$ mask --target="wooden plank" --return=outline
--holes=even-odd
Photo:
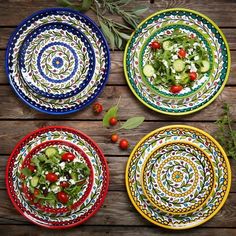
[[[143,4],[151,6],[149,10],[145,13],[145,17],[159,10],[166,9],[166,8],[183,7],[188,8],[199,11],[205,14],[211,18],[220,26],[235,27],[236,25],[236,5],[235,1],[231,0],[224,0],[226,1],[219,0],[208,2],[206,8],[206,4],[205,0],[201,0],[195,1],[194,0],[188,1],[184,0],[166,1],[156,1],[155,4],[149,4],[150,1],[144,0],[136,0],[135,3],[136,5]],[[54,1],[38,0],[28,0],[20,1],[16,0],[7,1],[1,2],[0,9],[1,14],[0,17],[0,26],[6,26],[4,25],[12,26],[16,25],[23,19],[35,11],[48,7],[54,7],[58,6]],[[95,15],[89,11],[88,15],[94,20],[96,20]],[[132,3],[129,8],[133,7]]]
[[[138,236],[143,235],[154,236],[159,235],[172,236],[179,235],[183,236],[187,236],[191,233],[192,236],[210,236],[208,235],[220,236],[224,235],[231,236],[235,236],[236,232],[236,229],[232,228],[200,228],[196,228],[179,232],[168,230],[163,229],[159,227],[135,227],[125,226],[127,227],[121,226],[89,226],[83,225],[64,231],[58,230],[54,230],[53,232],[49,230],[44,228],[31,225],[0,225],[0,230],[3,235],[19,236],[20,235],[28,236],[35,235],[35,231],[37,231],[37,236],[47,236],[51,235],[64,236],[66,232],[67,236],[81,235],[79,236],[91,236],[89,235],[98,236],[102,236],[106,235],[113,236]]]
[[[103,205],[96,215],[87,221],[84,225],[104,225],[143,226],[147,226],[152,224],[143,218],[134,208],[129,200],[126,192],[109,191],[107,196]],[[209,221],[202,226],[207,227],[222,227],[231,228],[235,227],[236,221],[236,193],[231,193],[223,208]],[[29,222],[15,210],[7,195],[6,191],[0,190],[0,199],[4,204],[0,204],[0,224],[29,224]]]
[[[107,156],[111,156],[128,155],[134,146],[142,137],[155,129],[168,125],[174,124],[178,124],[181,122],[145,122],[139,127],[131,131],[127,131],[123,130],[118,132],[121,138],[127,138],[130,144],[130,148],[126,151],[122,151],[118,148],[118,144],[110,144],[110,136],[111,132],[107,129],[103,128],[101,122],[97,121],[92,122],[84,121],[48,121],[44,120],[40,121],[19,121],[0,121],[1,124],[0,129],[0,138],[1,142],[0,151],[1,154],[9,154],[20,139],[30,132],[37,129],[41,127],[57,125],[68,126],[82,131],[91,137],[102,149]],[[213,135],[216,130],[216,126],[214,123],[204,122],[184,122],[185,125],[190,125],[201,129]]]
[[[124,76],[123,67],[123,52],[119,51],[114,51],[112,52],[111,53],[111,69],[108,82],[109,85],[125,85],[127,84]],[[5,50],[0,50],[0,84],[8,84],[7,75],[6,77],[5,68]],[[231,67],[231,71],[227,85],[236,85],[236,79],[235,81],[236,73],[236,51],[231,51],[232,63]],[[0,30],[1,32],[1,27]]]
[[[124,179],[125,173],[125,169],[128,158],[127,154],[126,156],[106,156],[107,161],[108,163],[110,174],[110,181],[109,190],[116,191],[124,191],[126,190],[125,185],[125,177]],[[231,159],[230,159],[232,174],[232,181],[231,192],[236,192],[236,161]],[[5,176],[5,171],[6,165],[9,155],[3,155],[1,156],[0,157],[0,176]],[[6,188],[5,183],[5,179],[1,178],[0,179],[0,189],[4,189]]]
[[[210,105],[206,108],[199,112],[190,115],[184,116],[167,116],[154,111],[148,108],[144,105],[139,102],[127,86],[106,86],[104,90],[97,100],[103,104],[105,110],[116,104],[121,95],[120,105],[119,118],[124,120],[133,116],[144,115],[147,120],[175,120],[182,121],[186,120],[199,121],[215,121],[219,117],[222,112],[220,108],[224,102],[226,102],[232,105],[232,113],[233,117],[236,117],[236,97],[234,96],[236,92],[236,87],[226,87],[218,98]],[[73,114],[61,116],[53,116],[45,114],[38,112],[24,104],[13,92],[9,86],[0,86],[1,91],[0,96],[1,105],[2,109],[0,109],[0,119],[63,119],[61,118],[70,120],[74,119],[87,120],[102,120],[103,113],[97,116],[93,114],[91,106],[79,112]]]

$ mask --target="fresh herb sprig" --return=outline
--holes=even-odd
[[[135,0],[85,0],[79,1],[61,0],[57,0],[58,4],[64,7],[67,7],[84,12],[91,10],[97,15],[98,21],[103,32],[105,36],[110,44],[111,49],[114,50],[115,46],[120,49],[124,49],[125,41],[129,40],[131,34],[138,24],[140,20],[140,16],[148,9],[147,6],[138,6],[131,10],[124,9],[126,5],[134,1]],[[127,25],[113,20],[105,15],[108,12],[114,15],[120,16],[124,21]]]
[[[223,146],[228,156],[229,156],[236,160],[236,130],[233,129],[233,123],[232,116],[230,112],[230,107],[229,105],[225,103],[222,108],[223,108],[223,113],[222,115],[216,122],[218,129],[216,132],[216,136],[221,145]]]

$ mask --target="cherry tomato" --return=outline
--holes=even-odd
[[[56,182],[58,180],[58,176],[55,174],[50,172],[50,174],[49,172],[46,176],[46,180],[48,180],[50,182]]]
[[[178,93],[184,88],[180,85],[173,85],[172,87],[171,85],[170,91],[173,93]]]
[[[69,198],[68,194],[62,191],[60,192],[58,192],[57,195],[58,200],[62,203],[65,204],[68,202]]]
[[[94,113],[98,114],[102,112],[103,110],[103,106],[99,103],[97,102],[93,104],[93,109]]]
[[[109,119],[109,123],[111,126],[115,126],[117,123],[117,118],[116,117],[112,117]]]
[[[117,134],[112,134],[111,139],[112,142],[115,143],[118,141],[119,137]]]
[[[27,168],[33,173],[36,169],[35,166],[31,165]]]
[[[181,58],[185,58],[186,56],[186,52],[182,47],[178,52],[178,56]]]
[[[67,152],[63,154],[61,158],[62,158],[63,161],[68,161],[69,162],[74,160],[75,159],[75,155],[69,152]]]
[[[127,140],[125,139],[121,139],[119,143],[119,147],[124,150],[128,149],[129,144]]]
[[[197,79],[197,73],[195,72],[190,72],[189,74],[189,78],[192,82],[193,81]]]
[[[64,188],[65,188],[69,187],[69,183],[65,181],[61,181],[63,182],[60,182],[60,186]]]
[[[159,42],[155,41],[153,41],[152,43],[151,41],[150,47],[153,49],[160,49],[161,48],[161,44]]]
[[[39,189],[34,189],[34,196],[40,195],[38,194],[40,193]]]

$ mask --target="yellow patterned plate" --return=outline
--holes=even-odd
[[[224,151],[217,141],[212,136],[201,130],[193,127],[180,125],[168,126],[155,130],[144,137],[136,146],[132,152],[128,161],[126,169],[126,187],[131,201],[139,213],[149,221],[164,228],[177,229],[185,229],[195,227],[206,222],[218,212],[225,202],[229,193],[231,182],[231,173],[229,161]]]

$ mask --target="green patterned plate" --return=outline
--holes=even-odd
[[[126,47],[124,58],[124,68],[127,81],[131,90],[140,101],[153,110],[163,113],[173,115],[182,115],[195,112],[207,106],[219,95],[227,81],[230,69],[230,54],[227,42],[223,34],[216,24],[207,17],[200,13],[191,10],[183,9],[170,9],[158,12],[152,15],[142,22],[132,36]],[[199,38],[203,47],[207,50],[210,64],[210,70],[200,79],[195,82],[192,88],[185,88],[178,94],[173,94],[165,87],[161,85],[155,86],[152,80],[145,77],[142,72],[143,67],[152,56],[152,53],[149,46],[150,42],[154,39],[162,38],[165,35],[171,35],[176,28],[190,36],[192,35]]]
[[[231,183],[231,173],[229,161],[224,151],[215,139],[205,132],[199,129],[193,127],[181,125],[172,125],[155,130],[144,137],[136,146],[131,154],[126,167],[126,185],[128,194],[134,206],[141,215],[152,223],[165,228],[174,229],[185,229],[195,227],[206,222],[214,216],[221,208],[224,204],[229,194]]]

